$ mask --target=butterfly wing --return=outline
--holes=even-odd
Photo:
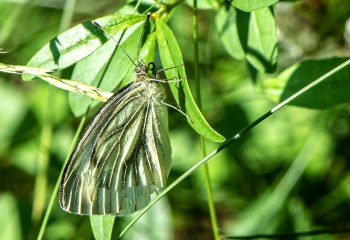
[[[152,194],[165,187],[165,183],[170,171],[171,153],[167,119],[167,108],[159,102],[165,97],[163,88],[158,83],[141,81],[127,86],[112,96],[101,108],[87,127],[75,148],[64,171],[60,189],[60,206],[67,211],[79,214],[106,214],[123,215],[132,213],[143,208],[148,205]]]

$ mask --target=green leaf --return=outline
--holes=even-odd
[[[277,62],[277,53],[278,53],[275,21],[274,14],[272,8],[265,8],[250,13],[246,13],[239,11],[237,13],[239,28],[238,30],[242,44],[247,56],[247,60],[258,70],[264,72],[274,72],[276,68]]]
[[[98,87],[106,91],[114,91],[118,86],[120,87],[132,81],[135,75],[135,66],[132,62],[121,49],[117,47],[115,41],[109,41],[99,49],[89,56],[78,63],[75,67],[72,78],[90,85]],[[120,42],[120,44],[130,57],[136,62],[137,48],[140,39],[141,32],[143,28],[143,24],[137,26],[133,26],[127,30]],[[75,116],[80,116],[85,113],[91,101],[91,99],[80,94],[69,93],[69,102]],[[141,50],[139,58],[145,61],[153,61],[156,35],[155,33],[148,36],[146,41]],[[96,100],[92,106],[94,106],[98,103]]]
[[[175,99],[177,103],[181,108],[181,109],[185,109],[187,115],[192,119],[193,123],[192,124],[190,120],[189,123],[195,131],[204,137],[212,141],[217,142],[221,142],[225,140],[221,135],[211,128],[209,124],[208,124],[198,108],[193,98],[189,87],[186,78],[179,83],[170,83],[170,88]],[[173,33],[169,27],[160,18],[156,18],[156,28],[158,43],[160,51],[160,57],[162,62],[163,68],[167,68],[177,66],[183,64],[183,60],[181,52],[175,37]],[[176,77],[179,79],[186,76],[184,66],[179,67],[164,71],[168,79]]]
[[[83,59],[76,64],[71,78],[75,81],[77,81],[93,86],[97,87],[100,79],[104,70],[114,51],[116,44],[114,41],[108,41],[107,43],[87,57]],[[82,94],[73,93],[72,91],[68,93],[69,104],[72,111],[75,116],[80,116],[84,114],[91,103],[91,98]]]
[[[113,58],[110,63],[102,82],[101,87],[102,89],[111,90],[115,89],[118,85],[121,87],[129,83],[134,80],[135,76],[135,66],[125,55],[125,54],[120,52],[119,54],[114,54]],[[147,36],[147,38],[139,53],[138,59],[136,59],[137,55],[137,51],[138,43],[143,40],[140,39],[141,33],[143,26],[140,27],[133,35],[129,37],[127,42],[123,46],[127,51],[129,55],[133,56],[134,62],[140,60],[145,63],[153,61],[154,57],[156,36],[156,33],[153,33]]]
[[[249,12],[268,7],[272,5],[277,2],[279,1],[277,0],[234,0],[233,2],[232,0],[232,5],[239,9],[243,11]]]
[[[275,78],[267,79],[261,83],[261,91],[270,98],[276,101],[281,102],[316,79],[328,72],[348,59],[344,58],[331,58],[333,59],[315,60],[309,60],[294,65],[287,69]],[[350,102],[349,86],[350,72],[350,67],[345,67],[308,91],[304,93],[290,103],[289,104],[308,108],[325,109],[339,104],[345,102]]]
[[[173,227],[174,225],[173,221],[172,208],[167,197],[165,196],[155,204],[140,218],[135,223],[129,231],[128,230],[125,236],[119,235],[119,239],[131,239],[154,240],[162,240],[173,239],[174,233]],[[124,223],[129,223],[135,219],[138,216],[136,212],[135,214],[130,215],[123,217]],[[123,226],[119,221],[117,226]],[[127,230],[124,224],[123,231]]]
[[[115,220],[115,216],[90,216],[90,221],[94,236],[96,240],[107,240],[111,239],[113,226]]]
[[[245,57],[254,68],[262,72],[274,72],[277,64],[277,42],[275,22],[272,8],[266,8],[249,13],[243,12],[232,7],[227,8],[224,6],[220,8],[216,17],[216,24],[219,35],[225,48],[231,56],[237,59],[242,59]]]
[[[246,56],[240,40],[238,33],[236,15],[236,10],[232,7],[226,8],[226,6],[222,6],[217,13],[215,21],[219,36],[225,48],[229,54],[233,57],[237,59],[242,59]]]
[[[108,63],[102,68],[92,69],[94,70],[90,77],[87,74],[86,79],[94,80],[91,83],[87,82],[87,84],[95,86],[107,91],[113,91],[118,87],[116,86],[122,87],[133,80],[135,76],[135,65],[126,56],[124,52],[116,51]],[[84,115],[92,99],[84,95],[70,92],[69,95],[69,104],[75,116],[79,116]],[[146,62],[152,61],[154,56],[155,43],[156,39],[156,33],[151,33],[148,37],[139,54],[139,58]],[[141,31],[137,31],[132,35],[135,37],[129,37],[125,38],[123,46],[124,49],[129,50],[134,49],[130,51],[133,56],[136,56],[137,52],[137,46],[140,39],[140,35]],[[87,58],[91,64],[90,67],[93,68],[93,61],[100,61],[98,59],[94,60],[93,54]],[[79,69],[79,74],[85,75],[84,69],[84,65],[78,65],[83,67]],[[92,107],[96,106],[99,102],[94,100]],[[74,68],[73,79],[78,74]],[[101,85],[96,84],[101,80]],[[109,50],[113,53],[113,48]],[[89,73],[88,69],[85,71]],[[141,28],[138,30],[142,30],[142,26]],[[98,71],[96,75],[95,71]],[[93,78],[94,74],[96,78]],[[101,73],[103,70],[104,74]]]
[[[88,21],[72,28],[53,39],[46,45],[29,61],[27,65],[57,70],[65,68],[73,64],[89,55],[104,44],[108,39],[103,31],[89,21]],[[141,21],[146,19],[146,15],[128,15],[116,15],[104,17],[96,20],[109,34],[113,35],[119,31],[127,28]],[[30,80],[30,78],[24,80]]]

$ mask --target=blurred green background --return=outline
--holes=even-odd
[[[324,110],[316,110],[293,106],[287,106],[260,124],[209,162],[214,201],[221,233],[225,235],[246,235],[302,232],[323,229],[350,229],[350,177],[349,172],[350,146],[350,106],[346,103]],[[36,239],[42,219],[80,120],[74,117],[69,108],[66,92],[39,80],[23,82],[20,75],[0,74],[0,239]],[[258,84],[253,81],[251,67],[243,60],[235,60],[228,54],[220,40],[215,26],[216,2],[208,5],[201,2],[199,12],[199,32],[200,68],[203,108],[203,114],[214,129],[227,138],[233,135],[277,104],[261,94]],[[301,1],[280,1],[274,7],[276,20],[279,56],[276,73],[259,76],[264,79],[272,78],[288,67],[302,60],[349,56],[350,37],[350,3],[338,0],[305,0]],[[202,170],[198,169],[171,191],[159,202],[125,235],[125,239],[213,239]],[[51,39],[59,34],[59,29],[65,28],[62,15],[65,2],[52,0],[43,2],[20,2],[0,1],[0,47],[10,53],[0,55],[0,62],[15,65],[25,65],[34,54]],[[185,118],[175,110],[169,109],[170,133],[173,152],[173,163],[168,185],[201,159],[198,136],[188,125]],[[89,218],[69,214],[60,209],[57,198],[44,235],[44,239],[93,239]],[[168,23],[174,32],[182,50],[188,79],[191,86],[193,79],[192,9],[185,2],[174,9]],[[85,1],[74,2],[70,26],[113,13],[126,3],[105,0],[101,1]],[[350,233],[310,236],[302,239],[350,239]],[[133,217],[116,218],[114,233],[118,233]],[[72,67],[61,72],[61,77],[69,79]],[[207,154],[220,144],[207,142]],[[285,238],[280,239],[297,239],[297,237]]]

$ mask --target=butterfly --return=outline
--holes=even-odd
[[[145,64],[141,61],[137,61],[135,69],[135,80],[123,87],[107,100],[93,118],[78,141],[65,167],[61,181],[59,199],[61,208],[72,213],[87,215],[116,215],[121,216],[133,213],[147,206],[152,196],[164,188],[170,171],[171,160],[171,149],[168,126],[167,104],[162,104],[165,97],[165,91],[157,72],[156,77],[152,77],[148,72],[154,70],[154,62]],[[150,17],[149,13],[145,25]]]

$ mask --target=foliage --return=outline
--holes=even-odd
[[[71,8],[53,5],[54,1],[46,1],[44,6],[1,1],[0,32],[0,109],[1,113],[0,148],[0,205],[2,216],[0,239],[31,239],[37,237],[40,229],[44,232],[43,239],[109,239],[113,227],[112,238],[118,236],[135,215],[119,218],[90,218],[69,214],[61,210],[56,197],[46,226],[41,227],[48,205],[71,145],[80,120],[74,116],[82,116],[90,108],[89,116],[96,112],[100,103],[88,97],[64,91],[48,84],[39,78],[69,90],[75,90],[99,97],[99,89],[110,92],[132,80],[132,64],[122,51],[91,24],[90,20],[96,20],[121,43],[126,52],[134,59],[146,11],[154,12],[154,17],[147,29],[141,54],[148,62],[153,58],[158,69],[184,63],[184,67],[165,76],[169,78],[175,75],[186,76],[182,89],[177,85],[170,86],[168,94],[190,116],[193,124],[175,110],[169,109],[170,132],[173,152],[173,163],[168,185],[201,160],[198,133],[206,137],[207,152],[214,150],[224,138],[229,138],[300,89],[345,61],[348,51],[350,35],[346,26],[350,6],[346,3],[337,15],[339,0],[323,1],[219,1],[207,0],[198,3],[199,33],[198,37],[202,115],[194,102],[194,65],[191,9],[192,1],[156,3],[152,1],[120,3],[101,1],[92,3],[82,2]],[[349,66],[331,76],[258,125],[214,157],[209,163],[210,176],[220,233],[227,236],[308,232],[321,229],[340,230],[349,228],[349,174],[348,169],[350,129],[349,112]],[[198,169],[187,177],[151,208],[125,234],[124,239],[194,239],[213,239],[202,172]],[[309,239],[343,239],[350,235],[328,232],[332,234],[309,236]],[[71,29],[62,29],[63,21],[71,22]],[[65,79],[82,82],[87,85],[78,85]],[[75,14],[70,18],[68,12],[73,10]],[[61,70],[51,74],[50,69]],[[88,88],[87,84],[98,88]]]

